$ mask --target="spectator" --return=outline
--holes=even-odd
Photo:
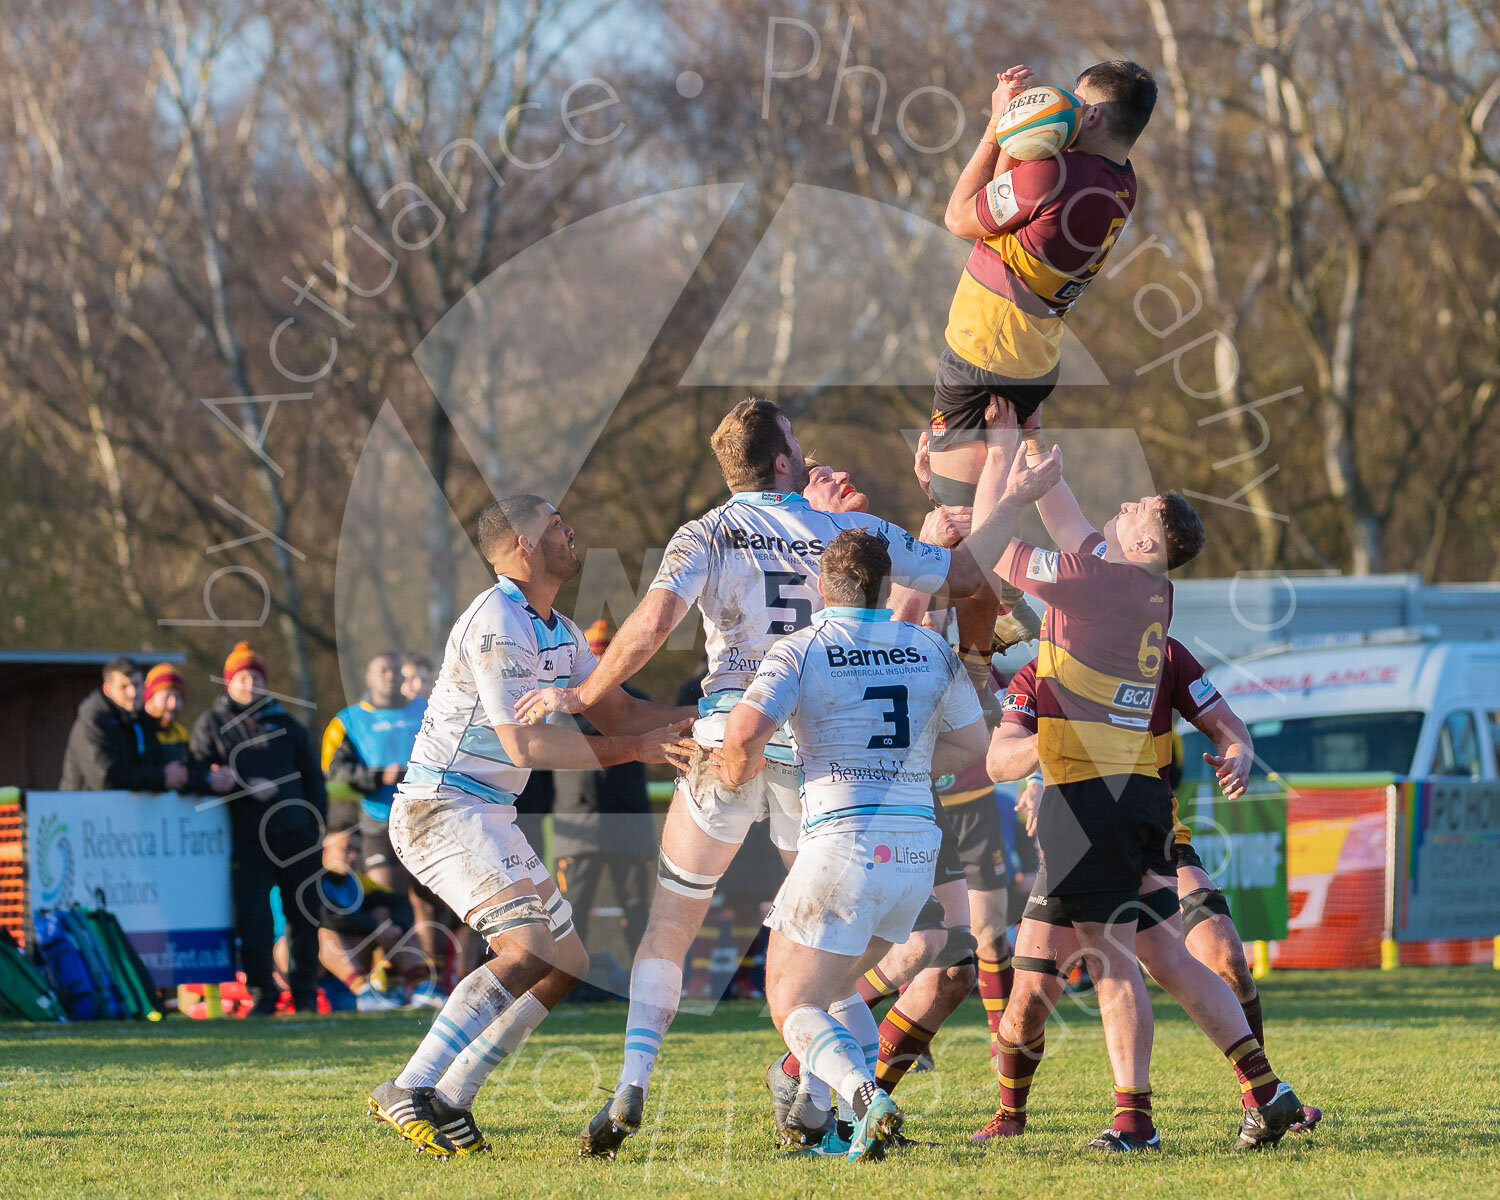
[[[191,753],[189,729],[178,719],[185,701],[186,680],[170,663],[158,663],[145,676],[142,724],[150,735],[155,737],[163,763],[182,763],[187,772],[187,780],[178,790],[195,793],[226,793],[234,788],[233,772],[227,767],[208,763]]]
[[[425,700],[430,693],[435,677],[435,669],[431,659],[425,655],[413,652],[407,652],[402,656],[401,667],[401,693],[409,700]]]
[[[397,924],[398,898],[356,871],[361,853],[361,830],[356,826],[330,829],[323,843],[322,870],[316,886],[322,912],[319,936],[319,959],[323,969],[352,991],[359,1011],[385,1010],[404,1006],[408,994],[430,978],[430,969],[408,933]],[[278,966],[285,970],[287,950],[284,936],[275,949]],[[390,980],[387,972],[394,972],[400,979]]]
[[[630,956],[635,953],[646,924],[654,882],[651,876],[657,845],[647,790],[645,766],[635,761],[589,771],[554,771],[554,852],[557,858],[559,884],[573,906],[574,925],[586,943],[591,910],[602,878],[608,873],[616,900],[623,911],[623,927]],[[611,640],[610,626],[601,619],[585,633],[594,653],[601,656]],[[584,734],[598,733],[584,718],[577,718]],[[639,698],[648,698],[628,685],[624,690]]]
[[[333,825],[359,824],[364,855],[363,868],[379,888],[410,897],[418,939],[431,961],[437,962],[439,948],[436,900],[425,890],[415,885],[399,862],[389,838],[388,821],[397,783],[402,779],[426,706],[426,699],[407,700],[402,693],[401,658],[392,651],[371,658],[365,674],[366,696],[342,710],[329,723],[322,741],[321,765],[329,783],[345,785],[359,795],[357,816],[340,813]],[[419,991],[418,1003],[442,1003],[435,984]]]
[[[279,886],[286,916],[289,958],[288,979],[296,1011],[315,1011],[318,970],[319,905],[310,885],[319,871],[319,849],[327,802],[322,771],[306,731],[275,699],[266,694],[266,667],[248,643],[239,642],[224,664],[225,691],[194,723],[189,746],[199,757],[231,767],[237,790],[230,793],[232,848],[231,884],[247,988],[253,999],[252,1015],[273,1015],[279,995],[273,964],[274,926],[269,896],[272,886]]]
[[[182,788],[188,781],[188,769],[180,762],[164,762],[156,737],[150,735],[138,715],[143,680],[140,667],[128,657],[117,657],[104,666],[102,688],[82,700],[67,740],[60,790],[121,790],[158,792]]]

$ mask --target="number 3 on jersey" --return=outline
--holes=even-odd
[[[882,716],[883,721],[894,728],[888,733],[878,733],[867,742],[867,749],[902,749],[910,747],[910,729],[908,699],[908,688],[904,685],[866,687],[862,699],[866,701],[890,701],[891,705]]]
[[[807,576],[790,572],[766,572],[764,577],[766,609],[791,613],[791,619],[772,619],[766,628],[769,634],[786,635],[811,624],[813,609],[812,601],[802,596],[784,594],[788,588],[800,588],[805,583]]]

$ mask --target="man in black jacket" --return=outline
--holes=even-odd
[[[112,660],[104,667],[102,689],[90,694],[80,705],[67,742],[60,790],[121,790],[158,792],[183,788],[188,780],[188,768],[181,762],[166,762],[154,735],[142,725],[137,711],[143,673],[135,661],[123,656]]]
[[[274,925],[268,897],[272,886],[279,886],[286,923],[289,985],[297,1011],[315,1011],[321,908],[314,882],[320,871],[320,845],[328,807],[320,761],[305,729],[266,693],[266,668],[249,644],[241,641],[230,654],[224,666],[225,692],[194,723],[190,743],[193,754],[231,768],[238,788],[227,795],[232,835],[232,887],[246,988],[255,1000],[252,1015],[274,1014],[279,992],[275,984],[273,959]]]

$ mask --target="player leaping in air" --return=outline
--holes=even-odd
[[[973,530],[963,548],[953,552],[915,538],[898,527],[862,512],[819,513],[801,494],[810,472],[790,422],[775,404],[752,398],[735,405],[710,440],[732,498],[676,531],[648,593],[623,625],[594,674],[579,687],[533,690],[517,703],[521,716],[586,707],[644,667],[695,602],[703,613],[709,665],[694,735],[701,748],[721,745],[724,723],[770,647],[781,637],[809,625],[824,602],[816,589],[823,549],[844,529],[866,528],[888,543],[894,581],[925,592],[945,585],[952,595],[972,595],[1004,546],[994,529],[1000,484],[985,494],[997,498],[975,517],[993,518]],[[623,1066],[613,1098],[582,1131],[580,1153],[611,1156],[640,1123],[651,1072],[680,1001],[683,959],[708,910],[716,886],[754,822],[769,818],[771,838],[786,859],[795,853],[801,810],[792,747],[784,736],[771,741],[768,766],[742,787],[727,787],[704,755],[678,782],[663,831],[657,884],[650,919],[633,964]],[[1041,475],[1060,473],[1060,455],[1041,465]]]
[[[1032,70],[1020,65],[1000,74],[992,98],[993,118],[955,185],[944,216],[948,230],[975,243],[954,295],[936,375],[930,431],[933,500],[942,505],[971,506],[985,457],[985,411],[992,398],[1010,404],[1029,444],[1038,448],[1039,407],[1057,384],[1064,320],[1104,263],[1134,208],[1138,189],[1129,154],[1151,117],[1158,89],[1149,71],[1133,62],[1114,60],[1093,65],[1079,76],[1073,90],[1085,106],[1072,147],[1048,159],[1025,163],[1012,160],[995,141],[995,122],[1013,98],[1033,84]],[[1014,589],[1004,588],[999,601],[986,591],[958,606],[961,657],[977,688],[985,685],[993,638],[1001,648],[1036,636],[1035,618]],[[1016,607],[995,625],[1001,602]]]

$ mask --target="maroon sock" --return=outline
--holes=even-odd
[[[1266,1103],[1274,1096],[1280,1081],[1270,1066],[1264,1051],[1254,1036],[1248,1036],[1236,1043],[1226,1052],[1242,1089],[1242,1103],[1246,1108],[1259,1106]]]
[[[1021,1124],[1025,1122],[1028,1098],[1035,1072],[1043,1056],[1045,1043],[1044,1032],[1035,1041],[1025,1044],[1014,1044],[1007,1042],[1003,1034],[997,1036],[998,1057],[997,1066],[1000,1088],[1001,1108],[1015,1116]]]
[[[872,968],[863,975],[857,983],[857,991],[866,1004],[872,1009],[883,1000],[897,993],[898,989],[876,966]]]
[[[801,1070],[801,1064],[794,1054],[789,1052],[782,1062],[782,1070],[789,1077],[795,1080],[800,1078]]]
[[[1147,1087],[1124,1087],[1116,1085],[1114,1091],[1115,1106],[1113,1128],[1117,1131],[1148,1140],[1155,1132],[1151,1109],[1151,1089]]]
[[[886,1093],[891,1093],[920,1055],[928,1049],[936,1031],[927,1029],[902,1013],[899,1002],[892,1007],[879,1027],[879,1057],[876,1068],[876,1081]]]

